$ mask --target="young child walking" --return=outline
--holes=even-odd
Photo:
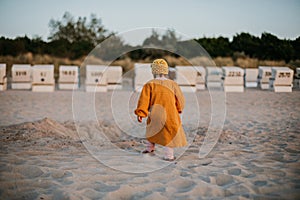
[[[147,146],[143,153],[150,153],[155,151],[155,143],[164,146],[164,160],[169,161],[175,160],[173,148],[176,147],[182,147],[187,145],[187,143],[184,131],[182,127],[181,120],[179,114],[182,113],[184,106],[184,97],[177,83],[167,78],[168,72],[168,63],[163,59],[155,59],[151,65],[152,71],[154,78],[144,85],[135,112],[138,122],[142,123],[142,118],[147,118],[146,136],[147,140]]]

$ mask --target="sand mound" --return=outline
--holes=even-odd
[[[6,144],[7,146],[11,143],[21,146],[40,146],[52,148],[66,148],[70,146],[82,146],[82,143],[87,141],[93,141],[93,143],[89,143],[97,146],[101,142],[109,140],[113,144],[122,149],[132,149],[139,145],[139,152],[144,146],[144,139],[134,137],[126,134],[119,129],[115,124],[108,121],[88,122],[76,125],[74,122],[69,121],[61,123],[49,118],[44,118],[44,119],[32,122],[27,122],[20,124],[0,127],[0,143]],[[77,131],[76,126],[80,127]]]
[[[36,145],[34,146],[57,147],[65,147],[69,145],[76,145],[80,144],[79,138],[75,130],[75,126],[70,122],[67,122],[63,124],[57,122],[53,120],[48,118],[44,118],[44,119],[33,122],[28,122],[16,125],[7,126],[0,129],[2,133],[0,136],[1,143],[6,144],[13,143],[16,145],[25,146]]]
[[[29,123],[25,123],[22,128],[32,130],[36,132],[41,132],[47,134],[44,136],[61,136],[73,138],[76,137],[76,133],[72,130],[64,125],[53,120],[49,118],[45,118],[43,119],[35,122]]]

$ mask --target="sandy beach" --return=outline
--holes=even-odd
[[[0,199],[242,199],[300,199],[300,90],[289,93],[277,93],[250,88],[243,93],[218,93],[214,100],[208,91],[203,91],[192,94],[185,94],[186,108],[182,117],[189,144],[187,148],[175,149],[177,159],[173,162],[166,162],[161,159],[163,155],[161,146],[153,155],[144,155],[140,153],[144,147],[144,125],[137,124],[133,111],[139,94],[126,91],[99,93],[95,94],[78,91],[74,94],[70,91],[56,91],[52,93],[35,93],[28,91],[8,91],[0,92],[0,184]],[[213,144],[213,148],[206,157],[199,157],[199,149],[205,143]],[[216,133],[210,137],[208,133]]]

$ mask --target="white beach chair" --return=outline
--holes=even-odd
[[[244,79],[245,87],[250,88],[256,88],[258,85],[258,69],[256,68],[246,68],[245,70],[245,74]]]
[[[194,68],[195,68],[197,72],[196,83],[196,89],[199,90],[205,90],[206,75],[206,71],[204,67],[200,66],[194,66]]]
[[[212,66],[208,66],[207,68],[206,66],[206,84],[207,88],[221,88],[222,86],[222,69],[219,67]]]
[[[175,80],[180,87],[183,93],[184,92],[196,92],[197,73],[196,69],[192,66],[177,66],[175,67],[176,73],[176,78]]]
[[[274,91],[275,92],[292,92],[293,83],[293,79],[294,71],[287,67],[272,67],[272,76],[269,83],[270,85],[270,89]]]
[[[109,66],[106,71],[107,75],[108,90],[121,90],[122,88],[122,67],[120,66]]]
[[[300,89],[300,68],[296,68],[295,78],[294,79],[293,84],[293,88],[297,88]]]
[[[135,71],[134,78],[134,91],[139,92],[142,90],[144,84],[148,82],[149,80],[153,79],[153,76],[151,68],[151,64],[149,63],[135,63],[134,66],[134,73]]]
[[[12,89],[31,89],[32,83],[31,71],[31,66],[28,64],[14,64],[12,67],[11,72],[12,70],[12,81],[11,85]]]
[[[6,69],[6,64],[2,63],[0,65],[0,91],[3,91],[7,89],[7,84]]]
[[[224,91],[227,92],[243,92],[244,90],[244,71],[242,68],[233,66],[224,66],[223,68],[222,66],[223,75],[222,80],[223,78],[223,83],[222,83]]]
[[[107,73],[105,73],[108,67],[103,65],[87,65],[86,68],[86,76],[85,87],[87,92],[107,92]]]
[[[53,92],[55,89],[54,69],[54,65],[36,65],[32,67],[32,91],[37,92]]]
[[[269,79],[271,78],[272,74],[272,67],[268,66],[259,66],[258,83],[259,87],[264,90],[267,89],[269,89]]]
[[[79,67],[77,66],[73,66],[61,65],[59,68],[59,73],[58,88],[61,90],[71,90],[75,89],[75,90],[79,88]]]

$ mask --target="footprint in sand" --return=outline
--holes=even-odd
[[[44,174],[44,173],[40,168],[36,166],[27,165],[23,165],[21,166],[17,166],[14,171],[23,175],[24,177],[29,178],[35,178],[40,176]]]
[[[228,172],[230,175],[239,176],[241,173],[241,169],[237,168],[232,168],[234,169],[229,169]]]
[[[255,181],[254,184],[256,186],[263,186],[267,185],[267,181]]]
[[[214,176],[212,176],[210,177],[211,181],[211,183],[214,183],[219,186],[226,186],[226,185],[234,183],[234,180],[232,176],[224,174],[218,174]]]
[[[169,183],[168,186],[174,188],[175,188],[175,190],[179,193],[183,193],[187,192],[191,190],[195,187],[196,183],[193,181],[183,178],[179,179],[178,179]]]

